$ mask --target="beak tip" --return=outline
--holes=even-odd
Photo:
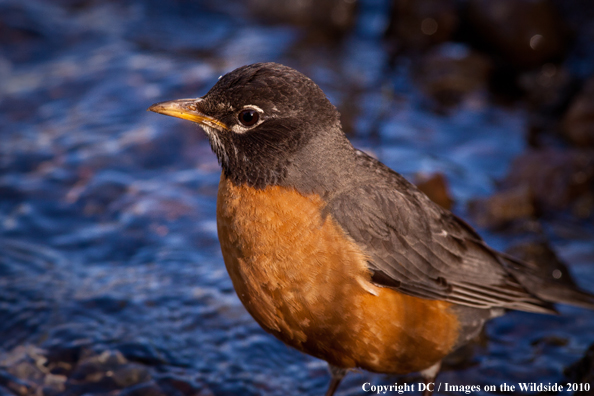
[[[152,112],[182,119],[197,123],[203,125],[217,125],[222,130],[227,130],[228,128],[225,124],[215,119],[200,112],[197,103],[202,99],[180,99],[176,100],[156,103],[150,106],[147,110]]]

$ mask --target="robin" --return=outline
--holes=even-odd
[[[223,76],[202,98],[177,100],[154,104],[148,110],[195,122],[204,130],[222,168],[217,200],[217,229],[225,264],[238,296],[249,313],[266,330],[290,346],[328,362],[332,378],[326,396],[332,396],[348,369],[360,368],[374,372],[398,374],[420,372],[428,383],[434,381],[443,358],[478,334],[486,321],[502,314],[509,309],[550,314],[556,313],[554,302],[594,309],[594,296],[541,275],[532,265],[491,249],[468,224],[436,204],[403,177],[369,155],[354,148],[341,129],[339,113],[313,81],[292,68],[273,63],[258,63],[239,68]]]

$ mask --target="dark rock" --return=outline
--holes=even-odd
[[[126,358],[118,351],[111,351],[107,350],[99,355],[95,355],[87,358],[82,359],[72,373],[70,379],[80,382],[99,382],[112,375],[105,375],[109,372],[112,372],[121,366],[127,363]]]
[[[117,350],[107,350],[98,355],[90,351],[72,353],[68,347],[66,353],[60,353],[58,346],[53,346],[52,353],[33,347],[17,347],[0,362],[0,366],[6,366],[8,371],[0,370],[0,386],[5,388],[18,395],[63,395],[104,394],[120,390],[125,390],[120,394],[133,395],[166,395],[152,379],[148,367],[138,363],[131,363]],[[187,395],[177,390],[171,394]]]
[[[450,40],[458,25],[458,18],[456,4],[455,0],[394,0],[391,19],[387,34],[388,36],[397,38],[402,45],[406,48],[419,49],[424,49],[431,45],[441,43]]]
[[[44,355],[44,350],[29,345],[25,346],[21,345],[11,350],[0,362],[0,367],[6,367],[9,374],[19,379],[31,382],[31,384],[35,382],[43,381],[44,377],[45,365],[47,361]]]
[[[500,190],[488,198],[472,201],[469,205],[470,212],[479,226],[496,228],[504,226],[516,220],[526,220],[533,219],[543,213],[568,210],[575,216],[581,218],[590,218],[594,213],[594,152],[586,150],[578,150],[543,149],[529,151],[514,160],[508,174],[500,184]]]
[[[594,212],[594,165],[594,151],[573,149],[568,150],[552,149],[530,150],[513,161],[510,172],[502,182],[502,189],[513,189],[527,186],[536,203],[539,210],[548,211],[571,210],[575,216],[583,218],[590,217]]]
[[[560,58],[563,54],[567,40],[564,27],[557,11],[548,0],[470,0],[468,4],[470,22],[476,31],[509,62],[519,67],[533,67],[548,61]]]
[[[157,350],[153,346],[144,344],[136,343],[126,343],[118,345],[118,350],[124,355],[126,359],[148,365],[156,365],[163,364],[166,360],[164,356]]]
[[[522,73],[518,78],[518,85],[525,93],[525,99],[530,103],[532,108],[536,109],[549,116],[547,122],[551,123],[551,117],[556,120],[567,105],[571,97],[575,94],[576,86],[576,82],[568,70],[564,66],[552,63],[545,63],[540,67],[533,70]]]
[[[116,368],[111,376],[119,387],[123,388],[149,381],[151,377],[146,367],[142,365],[133,363],[129,363]]]
[[[5,371],[0,369],[0,387],[4,387],[12,392],[16,395],[28,395],[31,388],[32,389],[31,385],[24,381],[16,377]]]
[[[68,378],[64,375],[59,375],[48,373],[45,375],[44,382],[45,386],[42,388],[44,393],[49,395],[58,392],[63,392],[65,389],[65,385]]]
[[[430,199],[444,208],[450,210],[454,200],[451,198],[449,193],[446,179],[444,175],[440,173],[436,173],[434,174],[419,174],[415,175],[414,182],[419,189],[427,195]]]
[[[581,396],[592,395],[594,392],[594,344],[592,344],[581,359],[565,369],[565,374],[570,382],[578,384],[578,388],[582,384],[590,384],[588,391],[582,385],[582,389],[578,389],[574,394],[576,396]]]
[[[73,364],[78,362],[82,355],[83,346],[75,344],[76,345],[65,345],[61,343],[58,345],[47,346],[45,355],[50,365],[56,362],[60,362],[69,365],[71,368]]]
[[[594,77],[587,82],[579,95],[572,101],[568,110],[563,119],[563,132],[566,138],[577,146],[594,146]]]
[[[432,49],[421,59],[420,64],[415,74],[415,78],[425,93],[434,98],[441,104],[446,106],[458,104],[466,95],[487,88],[491,67],[489,59],[482,55],[461,44],[446,43]]]
[[[30,346],[18,346],[8,353],[0,363],[0,366],[6,367],[7,372],[0,369],[0,385],[11,390],[14,394],[21,395],[56,395],[65,390],[65,385],[67,381],[67,376],[60,373],[55,373],[50,371],[53,364],[49,362],[46,356],[46,351],[29,345]]]
[[[594,213],[594,152],[587,150],[576,150],[542,149],[529,151],[514,160],[510,167],[510,171],[500,184],[500,190],[488,198],[472,201],[469,205],[470,212],[479,226],[496,228],[507,225],[516,220],[527,220],[532,219],[544,213],[568,210],[575,216],[581,218],[590,218]]]
[[[313,30],[331,35],[341,34],[349,30],[354,24],[356,13],[356,0],[345,0],[287,1],[265,0],[250,0],[248,4],[251,12],[253,16],[269,23],[286,23],[299,26],[303,26]]]

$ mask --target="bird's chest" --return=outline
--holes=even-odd
[[[293,190],[273,186],[259,191],[243,185],[238,187],[222,177],[220,182],[217,203],[217,222],[219,238],[225,263],[238,296],[248,311],[261,326],[289,345],[341,367],[360,367],[373,371],[402,373],[426,368],[440,359],[451,349],[456,337],[454,318],[447,313],[443,303],[406,296],[390,289],[374,287],[371,283],[366,256],[331,217],[323,218],[321,214],[324,204],[319,196],[304,196]],[[430,345],[419,353],[418,345]]]
[[[289,344],[301,349],[303,344],[317,334],[325,333],[331,328],[337,308],[336,303],[348,303],[348,295],[365,291],[361,285],[369,278],[363,255],[330,218],[322,218],[323,200],[317,196],[304,196],[294,190],[275,187],[258,190],[243,185],[236,186],[222,176],[219,188],[217,206],[217,222],[219,238],[225,263],[239,298],[253,317],[266,329]]]

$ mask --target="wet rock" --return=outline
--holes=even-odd
[[[572,101],[568,110],[563,119],[563,132],[565,137],[577,146],[594,146],[594,78],[591,78],[585,85],[580,94]]]
[[[97,383],[102,382],[102,387],[113,388],[115,389],[116,387],[111,378],[114,370],[127,363],[127,361],[123,355],[118,351],[105,351],[101,354],[81,359],[70,376],[70,379],[79,383],[86,383],[90,382]]]
[[[64,375],[48,373],[45,377],[44,380],[45,385],[43,389],[47,391],[56,392],[61,392],[65,390],[65,384],[68,378]]]
[[[68,344],[57,342],[53,345],[48,345],[44,351],[44,355],[47,360],[47,366],[49,371],[54,374],[62,374],[69,375],[77,363],[86,353],[83,345],[75,341],[74,343]]]
[[[28,395],[32,387],[30,384],[1,369],[0,370],[0,392],[3,388],[12,392],[17,395]]]
[[[19,346],[15,348],[8,353],[4,355],[0,361],[0,367],[6,367],[9,373],[19,378],[24,378],[36,381],[42,379],[44,376],[42,371],[47,359],[44,356],[44,350],[29,345],[27,346]]]
[[[539,110],[547,115],[551,115],[555,118],[559,116],[560,111],[566,106],[570,98],[575,92],[575,81],[566,68],[561,65],[550,63],[546,63],[541,66],[533,70],[522,73],[518,78],[518,85],[525,93],[525,98],[535,109]]]
[[[577,217],[586,218],[591,216],[594,212],[594,151],[574,149],[565,150],[555,149],[542,149],[527,152],[513,161],[510,172],[502,182],[502,189],[512,189],[527,186],[534,199],[539,210],[546,211],[556,211],[569,209]]]
[[[496,228],[503,227],[514,221],[521,220],[527,220],[535,217],[536,213],[536,208],[532,194],[528,186],[520,186],[497,192],[488,198],[475,200],[469,203],[469,211],[477,225],[481,227]]]
[[[440,173],[436,173],[434,174],[416,174],[414,180],[414,184],[433,201],[448,210],[450,210],[454,201],[450,196],[446,179],[444,175]]]
[[[356,14],[356,0],[322,0],[286,1],[264,0],[250,0],[248,4],[251,12],[254,17],[270,23],[286,23],[299,26],[302,26],[331,35],[341,34],[349,30],[353,26]]]
[[[58,374],[53,374],[48,371],[47,366],[47,359],[44,355],[45,351],[30,345],[28,346],[19,346],[7,353],[3,355],[0,361],[0,390],[2,386],[17,395],[25,395],[44,394],[48,394],[60,392],[65,389],[66,376]]]
[[[387,34],[388,36],[397,38],[405,48],[420,49],[424,49],[434,44],[442,43],[449,40],[452,36],[458,25],[458,19],[456,3],[454,0],[394,0],[391,19]]]
[[[114,370],[111,376],[117,385],[122,388],[128,387],[134,385],[148,381],[151,377],[146,367],[142,365],[133,363],[129,363],[124,365],[120,366]]]
[[[35,363],[36,362],[29,359],[24,359],[18,363],[10,368],[11,373],[20,378],[26,378],[30,380],[37,381],[42,380],[44,376],[43,372],[40,369]]]
[[[457,104],[468,94],[482,90],[486,90],[491,69],[490,62],[488,58],[461,44],[446,43],[434,48],[425,55],[421,60],[415,76],[416,81],[420,84],[422,90],[443,105],[448,106]]]
[[[468,6],[470,22],[476,31],[509,62],[519,67],[532,67],[554,59],[560,58],[563,54],[567,39],[566,38],[565,29],[557,11],[548,0],[470,0]]]
[[[21,346],[16,348],[0,361],[0,385],[19,395],[56,395],[60,394],[81,395],[90,392],[109,392],[119,390],[125,390],[125,394],[136,395],[144,394],[157,395],[164,394],[156,384],[152,382],[148,367],[138,363],[130,363],[118,350],[107,350],[98,355],[88,351],[72,354],[72,352],[60,353],[57,346],[52,347],[52,352],[29,346],[25,347]],[[70,347],[65,350],[70,351]]]
[[[568,210],[575,216],[581,218],[590,218],[594,213],[594,151],[573,149],[568,150],[552,149],[530,150],[513,161],[508,174],[500,184],[500,190],[488,198],[472,201],[469,205],[469,211],[479,226],[496,228],[506,225],[513,221],[533,219],[543,213]]]
[[[165,357],[157,350],[151,345],[136,343],[125,343],[118,345],[118,350],[124,355],[127,360],[138,362],[149,365],[157,365],[165,363],[166,361]]]
[[[566,368],[565,372],[564,372],[568,380],[573,383],[580,384],[589,384],[590,386],[589,390],[585,390],[583,386],[573,393],[576,396],[581,396],[592,395],[594,388],[594,344],[592,344],[581,359],[570,366]]]

